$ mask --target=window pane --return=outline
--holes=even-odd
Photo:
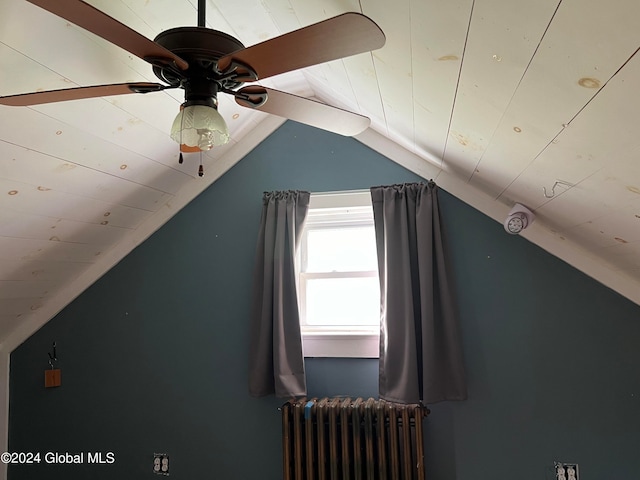
[[[351,278],[309,279],[306,284],[306,325],[311,326],[318,326],[322,325],[333,326],[379,326],[379,281],[377,277],[364,277],[362,278]]]
[[[363,270],[368,271],[377,269],[377,265],[374,226],[356,226],[358,227],[326,228],[319,228],[309,229],[307,240],[307,266],[306,271],[311,272],[356,271]]]

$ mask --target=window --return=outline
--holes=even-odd
[[[379,357],[379,286],[373,215],[369,191],[311,194],[309,213],[301,239],[299,284],[302,334],[305,357]]]

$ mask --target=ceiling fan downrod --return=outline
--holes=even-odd
[[[198,19],[197,26],[200,27],[206,27],[206,0],[198,0]]]

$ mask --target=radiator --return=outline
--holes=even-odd
[[[404,405],[373,399],[326,398],[321,399],[290,401],[282,406],[283,446],[283,480],[425,480],[422,420],[429,412],[427,408],[418,404]]]

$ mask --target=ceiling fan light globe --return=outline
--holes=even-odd
[[[176,117],[171,128],[171,138],[178,143],[186,145],[190,147],[197,147],[201,150],[208,150],[215,146],[219,146],[228,143],[230,137],[226,123],[215,107],[203,105],[191,105],[183,108]]]

